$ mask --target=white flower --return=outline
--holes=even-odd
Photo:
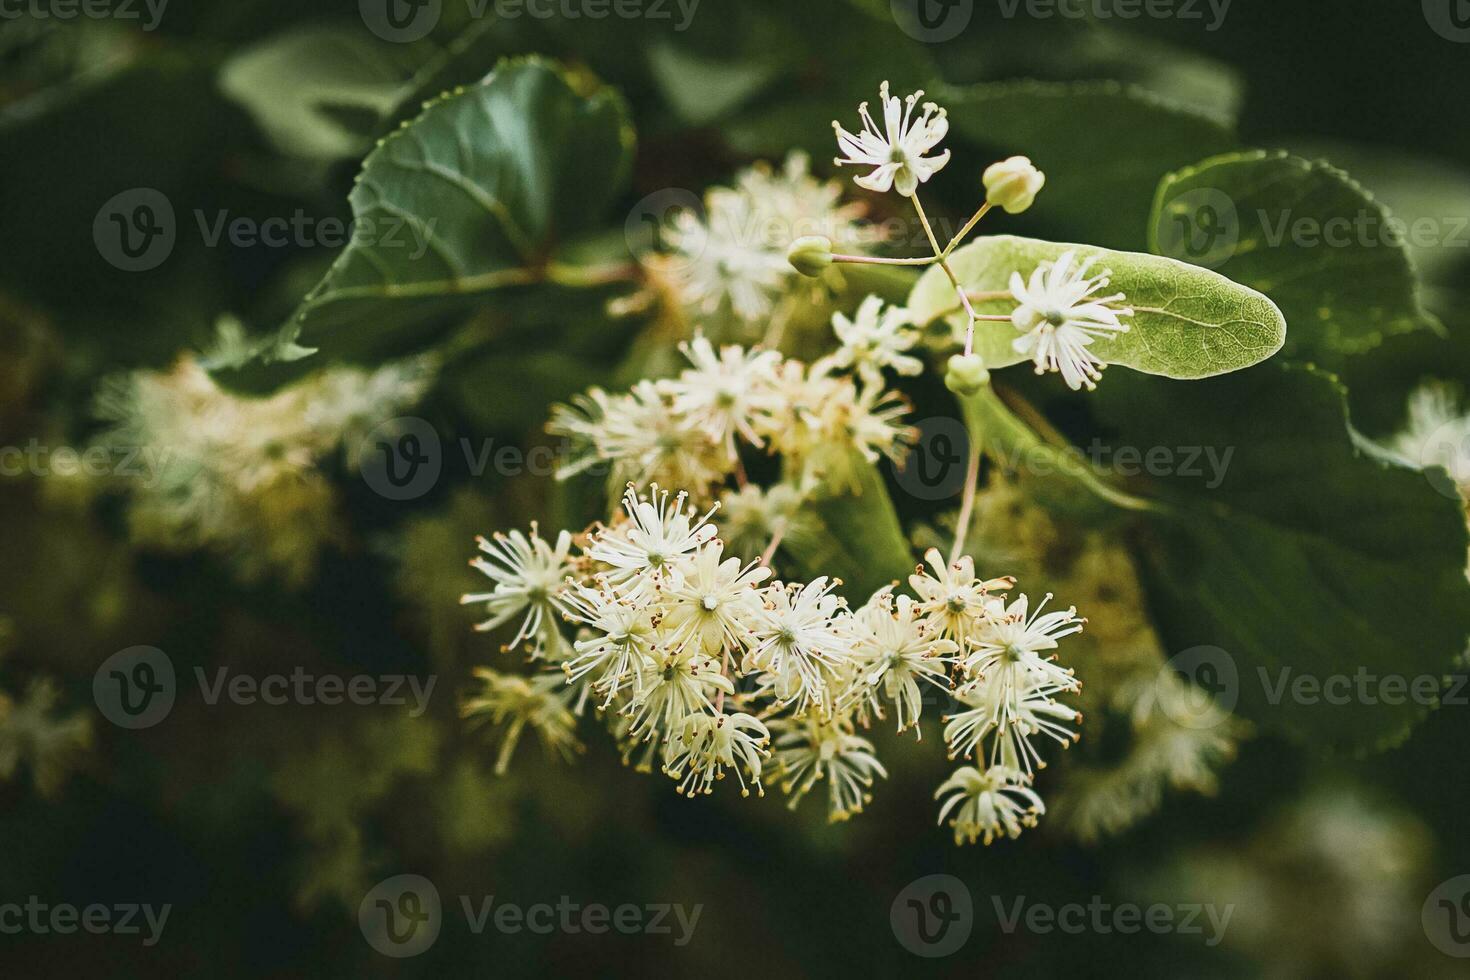
[[[694,366],[682,372],[678,379],[664,381],[661,386],[671,397],[672,410],[704,433],[709,440],[722,446],[730,460],[736,459],[736,435],[757,447],[764,445],[755,427],[756,421],[777,411],[780,406],[774,383],[781,356],[775,351],[748,351],[736,345],[725,346],[717,353],[711,343],[702,335],[679,347]]]
[[[932,574],[921,565],[909,579],[910,586],[922,602],[921,609],[939,628],[939,635],[962,642],[994,611],[1003,611],[1004,603],[990,592],[1004,592],[1014,584],[1014,580],[1005,578],[983,581],[976,578],[973,559],[965,555],[947,566],[938,549],[929,548],[924,557],[933,570]]]
[[[889,95],[889,83],[885,80],[879,88],[885,128],[881,132],[869,112],[867,102],[862,103],[859,109],[863,124],[863,131],[855,136],[834,120],[839,148],[845,157],[835,159],[837,165],[847,164],[874,168],[870,173],[854,178],[859,186],[882,194],[894,186],[902,196],[912,196],[919,186],[947,164],[951,153],[947,150],[933,157],[923,157],[947,134],[948,124],[945,111],[932,102],[923,103],[921,116],[914,118],[914,109],[923,93],[919,91],[902,100]]]
[[[575,641],[574,655],[561,664],[568,683],[580,683],[587,677],[592,688],[603,696],[601,707],[606,708],[624,686],[635,685],[641,680],[645,666],[651,657],[656,636],[655,611],[643,597],[619,598],[605,582],[595,589],[580,585],[566,594],[564,601],[570,619],[590,627],[591,634]]]
[[[721,674],[719,663],[692,647],[677,650],[671,646],[655,647],[653,656],[647,662],[624,711],[632,721],[628,732],[629,738],[666,741],[692,714],[714,711],[711,693],[735,694],[732,682]]]
[[[478,547],[487,557],[477,557],[469,563],[495,583],[491,592],[466,594],[459,599],[462,604],[484,603],[490,617],[474,627],[481,632],[496,629],[524,611],[525,615],[515,635],[502,649],[507,650],[534,638],[537,655],[542,648],[549,631],[555,631],[554,615],[561,610],[559,599],[566,589],[565,580],[571,569],[570,559],[571,537],[565,530],[559,533],[554,546],[542,539],[534,522],[529,537],[518,530],[494,534],[491,539],[477,538]]]
[[[1429,382],[1421,385],[1409,396],[1407,427],[1390,442],[1390,448],[1418,467],[1442,466],[1463,495],[1470,501],[1470,412],[1462,411],[1457,391],[1448,384]]]
[[[482,683],[481,692],[463,702],[461,713],[463,717],[474,720],[486,715],[491,723],[502,727],[501,745],[494,771],[502,776],[525,728],[531,727],[547,750],[568,760],[583,748],[575,736],[575,719],[566,702],[566,693],[560,677],[553,673],[527,677],[503,674],[487,668],[477,668],[473,673]]]
[[[747,624],[762,602],[757,588],[771,573],[770,569],[753,563],[744,566],[737,556],[721,561],[723,545],[717,540],[706,545],[690,560],[682,564],[675,582],[663,592],[668,611],[665,623],[676,643],[693,641],[707,654],[712,656],[740,645],[747,631]]]
[[[659,480],[701,492],[724,479],[730,468],[730,460],[701,428],[673,410],[659,385],[644,379],[623,395],[610,395],[597,387],[572,399],[573,406],[557,406],[546,429],[553,434],[566,436],[572,443],[573,462],[558,469],[557,477],[563,479],[605,461],[612,461],[611,481],[641,485]]]
[[[882,718],[880,695],[894,705],[898,731],[902,732],[913,726],[921,738],[917,724],[922,708],[921,680],[947,692],[949,688],[946,668],[959,648],[955,642],[931,633],[918,605],[908,596],[895,597],[885,591],[877,594],[853,616],[853,656],[860,668],[853,696],[865,702]]]
[[[923,362],[918,358],[905,353],[913,347],[917,339],[917,332],[912,326],[907,311],[901,307],[886,307],[879,296],[868,296],[860,305],[853,318],[849,319],[840,312],[834,313],[831,322],[841,347],[829,359],[835,368],[856,370],[868,383],[881,383],[881,369],[890,368],[902,375],[916,375],[922,372]]]
[[[1125,299],[1122,293],[1104,297],[1094,295],[1108,284],[1110,272],[1089,278],[1087,273],[1096,259],[1090,258],[1078,265],[1075,251],[1066,251],[1054,262],[1041,262],[1026,283],[1018,272],[1011,273],[1010,290],[1019,305],[1012,315],[1012,323],[1024,335],[1013,340],[1013,349],[1032,358],[1037,374],[1059,370],[1070,389],[1094,388],[1106,363],[1089,348],[1096,338],[1112,338],[1130,328],[1119,319],[1133,314],[1131,309],[1110,306]]]
[[[726,300],[736,316],[746,321],[755,320],[771,313],[774,301],[790,278],[790,268],[784,257],[784,248],[774,249],[761,240],[761,215],[751,195],[727,188],[716,188],[705,194],[706,216],[704,222],[689,211],[678,212],[665,234],[673,255],[662,264],[671,271],[685,300],[705,313],[715,313]]]
[[[1048,613],[1042,611],[1053,596],[1049,593],[1033,612],[1029,611],[1029,598],[1023,593],[1006,608],[1001,616],[986,622],[965,661],[967,674],[983,676],[987,683],[999,684],[1009,697],[1019,699],[1034,683],[1054,684],[1059,690],[1074,690],[1079,686],[1071,670],[1058,665],[1053,656],[1042,655],[1057,648],[1059,639],[1082,630],[1085,621],[1076,616],[1076,607]]]
[[[664,772],[679,781],[679,792],[692,798],[700,793],[711,794],[715,780],[724,778],[725,770],[734,770],[740,783],[742,796],[750,795],[745,783],[745,774],[749,775],[759,794],[765,795],[761,783],[762,757],[768,754],[769,732],[761,721],[746,713],[712,715],[699,713],[690,716],[668,741]]]
[[[708,520],[717,507],[700,517],[692,507],[686,508],[688,493],[681,491],[671,499],[668,491],[652,484],[650,497],[640,497],[631,483],[624,491],[623,506],[630,521],[597,532],[589,557],[613,567],[608,579],[621,584],[648,573],[661,573],[712,539],[718,531]]]
[[[955,695],[968,709],[947,717],[944,737],[949,746],[951,758],[981,758],[980,745],[988,736],[997,736],[989,754],[989,761],[1030,772],[1045,765],[1030,740],[1033,735],[1044,734],[1065,747],[1079,738],[1067,725],[1079,722],[1082,716],[1074,709],[1055,700],[1054,696],[1067,690],[1027,676],[1019,689],[1009,690],[1002,684],[991,684],[983,677],[960,688]]]
[[[971,766],[960,767],[936,790],[935,799],[947,797],[941,805],[938,822],[943,823],[950,814],[956,844],[973,843],[982,838],[987,846],[998,836],[1018,837],[1024,827],[1034,827],[1045,808],[1039,796],[1027,786],[1027,777],[1017,770],[997,764],[983,772]]]
[[[820,778],[828,780],[828,817],[831,822],[842,821],[859,812],[871,798],[869,790],[877,777],[887,778],[886,770],[873,754],[873,746],[868,740],[854,734],[850,720],[839,716],[828,719],[809,715],[773,719],[772,728],[778,732],[775,743],[776,778],[780,780],[782,790],[791,796],[787,808],[794,809]]]
[[[805,585],[776,583],[764,590],[765,604],[752,616],[751,643],[742,668],[763,670],[775,697],[782,702],[795,702],[799,711],[814,705],[830,710],[832,700],[828,688],[830,673],[849,657],[851,642],[838,619],[843,610],[843,599],[831,593],[839,583],[822,576]]]

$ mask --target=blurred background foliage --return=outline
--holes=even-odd
[[[452,695],[495,650],[456,599],[477,583],[463,563],[475,534],[530,522],[580,527],[599,508],[598,489],[529,475],[451,473],[430,494],[404,505],[378,498],[332,454],[324,457],[342,526],[303,589],[239,578],[223,557],[134,549],[119,502],[85,480],[0,478],[9,560],[0,565],[0,900],[40,893],[57,901],[174,903],[164,941],[150,950],[119,936],[0,937],[5,976],[138,975],[287,977],[613,975],[1099,975],[1124,962],[1144,976],[1463,976],[1424,940],[1418,907],[1435,883],[1468,870],[1470,712],[1457,706],[1433,713],[1394,749],[1358,758],[1263,731],[1242,742],[1211,795],[1165,792],[1155,813],[1100,841],[1070,834],[1065,800],[1039,832],[991,849],[955,849],[933,822],[932,789],[947,770],[938,752],[883,732],[877,740],[891,775],[861,818],[828,827],[820,810],[720,796],[691,802],[623,769],[608,741],[594,738],[574,769],[524,749],[505,778],[492,777],[493,748],[461,728]],[[118,370],[167,368],[181,350],[209,348],[220,316],[237,315],[259,336],[282,322],[335,258],[328,247],[209,246],[190,227],[160,268],[126,274],[100,257],[91,233],[99,203],[130,187],[162,190],[187,225],[196,209],[259,219],[295,213],[347,220],[347,195],[365,152],[442,90],[478,80],[503,56],[541,52],[621,92],[639,138],[635,163],[592,254],[626,252],[618,220],[648,193],[727,182],[738,167],[805,148],[825,173],[834,116],[844,119],[888,77],[899,92],[921,85],[950,107],[957,160],[932,185],[939,210],[962,218],[975,199],[980,162],[1024,151],[1049,173],[1047,193],[1006,232],[1146,250],[1155,188],[1167,173],[1235,148],[1283,149],[1332,161],[1403,217],[1470,218],[1470,48],[1432,32],[1416,4],[1235,1],[1217,32],[1197,21],[1004,18],[1001,4],[976,3],[969,29],[945,44],[920,44],[900,30],[883,0],[702,0],[686,32],[669,21],[477,19],[447,0],[437,29],[414,44],[389,44],[365,30],[355,2],[175,2],[152,32],[124,20],[6,20],[0,32],[0,445],[85,444],[99,432],[93,392]],[[606,316],[612,287],[501,301],[440,326],[443,380],[415,411],[442,431],[524,448],[543,443],[547,405],[595,383],[624,386],[668,354],[631,322]],[[450,925],[430,952],[401,964],[372,953],[356,929],[357,902],[374,881],[408,870],[431,877],[443,896],[496,894],[510,901],[703,902],[696,940],[681,949],[654,937],[474,935]],[[392,708],[216,707],[185,698],[163,725],[137,733],[111,728],[91,707],[92,670],[112,652],[139,643],[166,649],[179,669],[435,674],[440,689],[422,718]],[[1446,327],[1401,334],[1329,365],[1347,382],[1355,424],[1372,436],[1400,425],[1406,395],[1426,374],[1470,380],[1470,256],[1462,245],[1414,249],[1425,305]],[[1038,571],[1095,623],[1085,658],[1161,641],[1128,614],[1146,603],[1128,559],[1072,524],[997,493],[987,501],[1011,533],[982,552]],[[989,895],[1043,902],[1235,902],[1237,919],[1218,948],[1184,935],[1005,935],[994,921]],[[977,901],[975,933],[961,953],[932,963],[910,956],[889,931],[889,903],[910,880],[941,870],[964,879]],[[1105,765],[1118,747],[1088,727],[1074,766]],[[936,519],[928,504],[899,501],[910,522]],[[1047,411],[1065,426],[1070,401],[1052,398]]]

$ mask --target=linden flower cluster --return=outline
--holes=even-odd
[[[809,157],[794,151],[778,171],[760,163],[737,174],[733,187],[715,187],[705,194],[703,216],[686,209],[676,213],[663,231],[666,252],[645,259],[645,266],[656,277],[668,283],[685,304],[704,315],[727,309],[747,324],[768,317],[782,297],[790,293],[797,277],[785,258],[789,244],[802,236],[820,235],[845,247],[859,247],[873,237],[860,221],[864,211],[862,204],[840,204],[841,186],[835,181],[820,181],[809,173]]]
[[[804,583],[773,580],[768,558],[749,562],[727,554],[715,522],[718,504],[701,513],[684,494],[653,487],[645,495],[629,485],[617,521],[548,542],[535,527],[483,539],[473,566],[490,578],[491,590],[462,597],[489,613],[479,630],[516,627],[506,649],[521,645],[544,670],[529,679],[481,670],[482,689],[463,706],[467,717],[487,718],[504,729],[499,770],[527,727],[555,754],[567,755],[578,747],[570,719],[591,709],[605,717],[627,760],[646,772],[656,764],[689,796],[706,793],[732,773],[746,795],[772,777],[796,804],[824,778],[831,821],[862,811],[875,780],[887,774],[862,730],[891,717],[899,732],[919,731],[926,703],[951,694],[963,707],[943,730],[953,758],[974,758],[982,768],[962,767],[940,788],[942,820],[948,816],[957,841],[1014,837],[1045,810],[1029,783],[1041,763],[1037,736],[1069,745],[1079,715],[1056,699],[1080,687],[1072,673],[1054,660],[1059,640],[1083,628],[1074,609],[1046,611],[1023,594],[1007,600],[1011,579],[979,579],[968,556],[947,564],[934,549],[909,580],[912,596],[885,586],[855,610],[836,592],[841,583],[823,576]]]
[[[673,379],[643,380],[626,393],[614,395],[597,388],[554,410],[549,430],[571,440],[574,458],[558,475],[563,478],[601,464],[609,465],[613,487],[629,483],[684,487],[699,500],[712,500],[715,488],[741,473],[740,447],[748,447],[782,455],[791,484],[802,488],[819,481],[838,489],[854,485],[857,462],[873,463],[885,456],[898,461],[913,437],[901,420],[908,408],[902,397],[886,388],[880,370],[885,366],[911,373],[920,362],[902,353],[914,340],[901,315],[883,311],[881,300],[869,299],[850,322],[839,313],[833,320],[848,337],[836,354],[810,365],[775,352],[732,345],[718,348],[702,336],[680,346],[691,365]]]
[[[242,579],[253,580],[277,571],[289,584],[299,585],[311,575],[320,546],[341,536],[336,515],[337,491],[319,465],[341,447],[352,466],[361,440],[378,424],[419,399],[432,381],[433,366],[422,360],[390,364],[371,371],[352,368],[333,368],[263,399],[237,396],[220,388],[197,358],[185,356],[164,372],[141,371],[108,380],[98,397],[98,415],[113,424],[99,442],[121,454],[138,453],[152,465],[146,477],[118,480],[129,496],[128,525],[138,543],[170,549],[209,548],[230,557]]]
[[[833,121],[840,155],[834,164],[868,169],[854,178],[857,185],[879,194],[893,190],[911,202],[932,248],[932,255],[918,258],[893,258],[835,253],[833,239],[815,233],[793,242],[786,258],[802,274],[817,276],[834,263],[887,264],[909,266],[939,265],[949,279],[966,319],[960,336],[968,374],[978,376],[985,366],[973,352],[976,324],[994,320],[1014,327],[1011,348],[1031,360],[1037,373],[1058,372],[1071,389],[1094,388],[1106,363],[1094,345],[1129,331],[1124,319],[1133,315],[1123,294],[1102,295],[1111,278],[1108,270],[1093,271],[1095,261],[1070,250],[1029,270],[1012,270],[1006,289],[985,293],[964,288],[948,259],[989,210],[998,207],[1012,215],[1028,210],[1045,183],[1045,176],[1026,157],[1016,156],[989,166],[981,176],[987,199],[947,244],[941,246],[919,198],[919,188],[950,162],[950,150],[937,151],[949,128],[945,110],[931,102],[920,102],[922,91],[902,99],[891,94],[886,80],[880,87],[881,127],[864,102],[858,108],[863,127],[856,134]],[[1015,302],[1010,314],[977,315],[975,302]]]

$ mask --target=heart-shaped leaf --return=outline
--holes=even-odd
[[[1091,349],[1106,361],[1147,373],[1182,379],[1207,377],[1242,369],[1264,360],[1282,347],[1287,324],[1273,302],[1258,292],[1212,272],[1170,258],[1006,236],[990,236],[958,250],[947,260],[962,285],[972,292],[1008,291],[1011,273],[1019,272],[1025,280],[1042,261],[1052,261],[1071,249],[1081,258],[1097,258],[1097,267],[1110,271],[1109,292],[1123,292],[1126,304],[1135,311],[1128,332],[1096,340]],[[953,287],[941,268],[931,266],[919,280],[909,298],[908,309],[920,325],[943,317],[959,333],[967,322]],[[1027,360],[1013,345],[1019,334],[1009,322],[981,322],[976,325],[975,350],[991,370]],[[1016,306],[1009,298],[975,303],[978,314],[1009,314]]]
[[[1048,175],[1047,184],[1027,217],[1044,223],[1045,228],[1117,248],[1144,249],[1147,242],[1147,216],[1158,181],[1173,169],[1237,146],[1231,121],[1177,105],[1136,86],[1110,82],[1048,83],[1028,81],[984,84],[933,91],[932,98],[947,108],[955,136],[1003,154],[1025,154]]]
[[[1151,223],[1151,250],[1203,265],[1266,293],[1280,306],[1293,328],[1284,355],[1300,360],[1335,366],[1343,355],[1375,348],[1386,336],[1439,327],[1420,304],[1416,277],[1395,218],[1366,190],[1333,166],[1280,153],[1253,152],[1220,156],[1168,175],[1159,186]]]
[[[291,361],[318,348],[333,359],[380,355],[409,347],[417,330],[478,303],[497,290],[576,278],[558,262],[558,249],[569,240],[595,229],[621,186],[632,158],[634,138],[622,100],[611,89],[583,85],[549,62],[532,58],[505,61],[479,84],[454,91],[427,105],[422,114],[380,142],[366,159],[350,196],[355,228],[354,238],[276,336],[259,350],[256,361]],[[279,383],[282,371],[268,372]]]
[[[1133,375],[1101,387],[1091,402],[1114,430],[1115,446],[1187,448],[1194,462],[1154,476],[1149,487],[1166,509],[1148,512],[1149,532],[1139,538],[1149,577],[1150,608],[1174,653],[1199,647],[1223,650],[1229,660],[1210,664],[1241,713],[1272,730],[1331,746],[1368,749],[1394,743],[1425,713],[1470,636],[1470,581],[1466,578],[1467,531],[1462,503],[1427,474],[1395,461],[1365,443],[1348,425],[1345,392],[1332,376],[1308,367],[1274,364],[1233,375],[1186,385]]]

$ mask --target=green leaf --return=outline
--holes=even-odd
[[[608,88],[579,91],[558,66],[535,58],[505,61],[480,84],[454,91],[429,104],[420,116],[383,140],[366,159],[349,198],[358,233],[278,334],[259,350],[260,362],[281,362],[318,348],[332,358],[362,358],[405,349],[429,326],[453,314],[462,314],[500,289],[575,279],[577,271],[558,262],[560,247],[595,228],[622,185],[632,157],[634,138],[622,100]],[[276,382],[290,372],[268,371]]]
[[[1405,247],[1393,237],[1387,209],[1344,173],[1323,162],[1312,162],[1277,151],[1222,155],[1169,175],[1159,186],[1151,223],[1151,250],[1200,263],[1269,295],[1283,310],[1292,329],[1284,353],[1294,359],[1336,366],[1344,354],[1372,349],[1390,335],[1439,328],[1420,302],[1415,274]]]
[[[1173,169],[1236,146],[1232,121],[1180,106],[1135,86],[1108,82],[1065,83],[1013,82],[938,89],[931,97],[948,109],[954,135],[990,149],[998,156],[1025,154],[1047,175],[1047,185],[1026,217],[1062,234],[1115,248],[1139,250],[1146,248],[1149,210],[1159,180]],[[972,182],[978,191],[983,163],[975,162]]]
[[[776,76],[779,66],[768,62],[719,61],[679,47],[671,41],[661,40],[650,46],[648,53],[650,69],[664,97],[682,120],[693,125],[701,125],[718,120],[743,105]]]
[[[1141,538],[1152,610],[1173,653],[1201,645],[1226,650],[1238,674],[1238,710],[1268,729],[1333,747],[1367,749],[1396,742],[1426,710],[1422,705],[1350,698],[1350,703],[1307,703],[1290,692],[1298,677],[1354,677],[1360,669],[1375,677],[1441,677],[1464,651],[1470,628],[1470,581],[1466,578],[1467,530],[1462,503],[1439,492],[1429,477],[1370,448],[1348,425],[1345,390],[1332,376],[1311,368],[1276,363],[1230,376],[1186,385],[1134,376],[1100,387],[1093,404],[1115,431],[1114,446],[1168,447],[1180,461],[1183,448],[1213,452],[1152,479],[1151,489],[1174,513],[1149,516],[1149,532]],[[1289,684],[1278,698],[1282,676]]]
[[[839,590],[852,604],[861,604],[874,592],[896,580],[903,581],[913,570],[915,562],[892,501],[876,467],[861,460],[854,460],[854,467],[861,484],[859,491],[817,497],[806,509],[821,526],[802,536],[802,547],[789,550],[788,556],[806,580],[823,575],[842,579],[843,585]]]
[[[1041,261],[1054,260],[1070,249],[1083,258],[1096,256],[1099,268],[1111,271],[1110,291],[1122,292],[1133,311],[1129,331],[1110,339],[1099,338],[1091,348],[1106,361],[1147,373],[1182,379],[1207,377],[1246,368],[1271,356],[1281,348],[1287,327],[1278,308],[1265,296],[1210,271],[1165,257],[1004,236],[988,236],[958,250],[948,260],[960,282],[970,291],[1007,291],[1012,271],[1026,278]],[[961,336],[967,322],[952,286],[940,267],[928,268],[910,295],[907,308],[921,325],[942,316]],[[1026,360],[1012,345],[1019,333],[1007,322],[981,322],[976,325],[975,352],[994,370]],[[1009,299],[978,302],[974,307],[979,314],[1008,314],[1016,307]]]
[[[271,37],[239,52],[220,68],[220,90],[247,109],[273,143],[285,153],[312,159],[336,159],[358,154],[367,144],[374,125],[392,112],[407,91],[408,65],[395,63],[403,54],[403,46],[377,41],[358,28],[309,26]],[[362,125],[352,126],[354,114]]]

